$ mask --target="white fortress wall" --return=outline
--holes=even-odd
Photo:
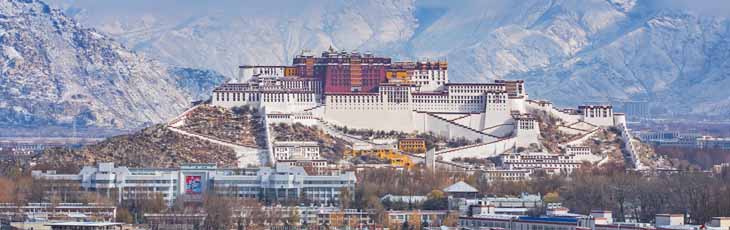
[[[423,116],[423,122],[421,130],[423,130],[426,132],[432,132],[437,135],[447,137],[451,137],[450,126],[454,125],[438,117],[428,113],[421,113]]]
[[[573,140],[567,142],[563,144],[560,145],[563,146],[578,146],[580,145],[597,133],[601,129],[599,128],[595,128],[595,129],[591,131],[586,133],[579,137]]]
[[[477,140],[478,139],[484,142],[491,142],[497,140],[497,138],[483,133],[479,131],[463,125],[453,122],[434,114],[428,113],[424,113],[423,126],[421,130],[425,130],[427,132],[432,132],[438,135],[444,136],[450,138],[465,138],[473,140]]]
[[[520,116],[520,118],[516,118],[516,124],[515,126],[517,147],[529,147],[532,143],[540,145],[539,140],[540,134],[539,123],[534,118],[530,117],[526,117]]]
[[[455,158],[485,158],[498,156],[498,155],[514,148],[516,144],[516,138],[509,138],[507,139],[503,139],[487,143],[483,143],[455,148],[443,150],[436,153],[437,158],[441,157],[440,158],[445,161],[451,161]]]
[[[350,111],[346,110],[330,109],[328,105],[325,110],[324,119],[328,122],[340,126],[345,126],[349,128],[362,129],[369,129],[387,131],[395,130],[396,131],[409,132],[416,131],[413,125],[412,112],[403,110],[401,111],[374,110],[352,110]]]
[[[633,168],[641,170],[647,167],[641,163],[639,156],[633,141],[632,142],[633,138],[630,131],[626,125],[625,120],[625,116],[621,113],[622,118],[618,118],[619,122],[623,119],[624,122],[616,125],[616,127],[620,130],[621,134],[621,138],[624,143],[624,149],[628,154],[628,156],[633,164]]]
[[[608,105],[583,105],[579,106],[579,110],[583,116],[583,121],[597,126],[601,126],[605,127],[614,126],[614,118],[613,110],[612,106]]]
[[[563,120],[566,124],[570,124],[575,123],[581,120],[582,116],[579,114],[573,114],[566,111],[562,111],[554,107],[551,102],[543,101],[525,100],[525,106],[528,111],[542,111],[546,112],[549,116]]]
[[[518,111],[521,113],[525,113],[527,112],[526,103],[526,96],[519,96],[517,97],[509,97],[508,101],[510,110],[513,111]]]
[[[273,154],[273,142],[274,140],[272,134],[271,136],[270,127],[270,122],[266,115],[267,111],[264,109],[259,112],[262,114],[264,127],[265,127],[266,145],[266,149],[268,158],[268,162],[272,165],[276,165],[276,160]]]
[[[622,125],[626,125],[626,117],[624,113],[614,113],[614,118],[613,116],[614,121],[614,125],[617,126]]]
[[[481,129],[484,125],[484,117],[482,113],[471,113],[473,114],[469,114],[468,117],[463,118],[462,120],[466,123],[466,121],[468,121],[468,125],[464,124],[476,130],[480,130],[481,132]]]
[[[437,113],[430,113],[440,117],[441,117],[457,124],[472,128],[472,129],[479,130],[483,122],[482,119],[482,114],[478,113],[441,113],[435,112]]]
[[[494,127],[513,123],[510,113],[511,108],[508,99],[507,93],[503,91],[499,92],[489,92],[485,94],[486,98],[485,104],[483,112],[484,113],[483,120],[484,120],[483,125],[479,130],[487,129],[491,129]]]
[[[614,122],[613,124],[614,119],[611,117],[584,117],[584,121],[587,123],[592,124],[598,126],[607,127],[614,126]]]
[[[407,132],[411,132],[416,130],[413,124],[413,117],[412,112],[408,103],[391,103],[383,99],[382,95],[376,94],[353,95],[347,94],[337,94],[335,95],[328,95],[325,97],[326,105],[324,108],[324,119],[329,122],[338,125],[350,128],[379,130],[388,131],[393,130]]]
[[[438,116],[448,120],[450,120],[457,123],[462,123],[458,120],[462,120],[459,118],[462,118],[466,116],[468,116],[468,114],[460,113],[448,113],[430,112],[433,114],[437,114]]]
[[[576,135],[577,134],[582,135],[591,131],[588,131],[577,129],[572,128],[564,126],[559,126],[558,129],[561,132],[572,135]]]
[[[515,124],[513,123],[507,123],[509,124],[504,124],[487,128],[488,129],[483,129],[482,132],[492,135],[505,138],[513,136],[515,132]]]

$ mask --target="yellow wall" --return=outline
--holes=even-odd
[[[344,153],[347,155],[357,156],[362,155],[370,155],[375,156],[381,159],[389,160],[392,166],[408,168],[412,168],[414,164],[413,163],[410,158],[406,155],[401,154],[391,149],[382,149],[360,150],[348,150]]]
[[[425,153],[427,149],[426,148],[425,140],[421,139],[405,139],[399,141],[398,147],[400,151],[415,153]]]
[[[296,74],[296,68],[294,67],[285,67],[284,70],[284,76],[295,76]]]
[[[388,70],[390,71],[386,71],[386,77],[388,80],[397,79],[403,82],[408,82],[410,79],[408,71],[404,70]]]

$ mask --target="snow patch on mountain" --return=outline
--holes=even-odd
[[[37,0],[19,1],[0,1],[0,88],[0,127],[70,126],[75,125],[114,128],[136,128],[152,122],[162,122],[186,108],[203,91],[210,91],[210,85],[220,84],[222,77],[197,79],[174,68],[128,50],[123,46],[102,33],[84,27],[62,13]],[[190,79],[200,82],[216,81],[205,86],[203,90],[188,87],[191,83],[180,84]],[[209,77],[215,74],[206,73]]]
[[[52,0],[82,22],[114,37],[136,50],[176,65],[213,69],[230,77],[237,75],[236,67],[241,64],[287,64],[290,58],[304,49],[320,51],[332,46],[339,49],[370,51],[403,59],[444,59],[450,61],[450,77],[456,81],[483,81],[502,78],[527,78],[532,98],[547,98],[567,107],[586,102],[613,102],[625,100],[648,100],[656,114],[673,115],[701,115],[720,116],[730,114],[728,93],[722,89],[730,71],[727,62],[728,14],[726,1],[718,0],[527,0],[523,1],[491,0],[438,1],[434,0],[320,1],[275,1],[257,2],[223,1],[210,2],[162,0],[158,1],[130,0],[123,4],[89,0]]]

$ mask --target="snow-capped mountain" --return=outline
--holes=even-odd
[[[730,113],[730,94],[722,89],[729,84],[728,48],[728,20],[724,12],[730,12],[730,5],[721,0],[533,0],[515,1],[507,0],[425,1],[403,0],[343,1],[330,0],[308,1],[220,1],[210,2],[161,0],[157,1],[131,0],[119,3],[85,0],[52,0],[82,22],[117,38],[134,49],[173,64],[211,69],[233,77],[239,64],[286,64],[293,55],[304,49],[320,51],[330,46],[341,49],[371,51],[400,58],[431,58],[446,59],[450,62],[452,79],[458,81],[482,81],[498,78],[527,78],[533,98],[546,98],[564,105],[573,105],[588,101],[648,100],[652,102],[654,112],[664,113],[724,116]]]
[[[0,128],[19,127],[68,126],[75,125],[108,128],[136,128],[150,122],[161,122],[184,110],[192,100],[200,99],[201,91],[209,91],[210,87],[222,81],[224,77],[209,71],[202,71],[169,66],[128,50],[124,46],[102,33],[83,27],[73,19],[37,0],[2,0],[0,4]]]
[[[727,62],[729,36],[727,15],[730,5],[721,0],[523,0],[469,0],[459,1],[403,0],[342,1],[332,0],[300,1],[273,0],[269,1],[215,1],[137,0],[115,1],[75,0],[49,0],[52,4],[88,27],[97,28],[99,36],[109,35],[135,51],[169,64],[214,70],[230,77],[237,75],[236,67],[241,64],[287,64],[291,57],[305,49],[320,51],[332,46],[339,49],[370,51],[403,59],[421,58],[444,59],[449,60],[452,81],[483,81],[499,78],[527,78],[531,97],[549,99],[563,106],[571,106],[588,101],[646,100],[652,102],[652,111],[662,114],[708,115],[722,118],[730,114],[730,94],[723,89],[729,82],[730,67]],[[135,110],[138,118],[147,117],[159,119],[164,112],[148,114]]]

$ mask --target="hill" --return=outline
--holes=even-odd
[[[56,148],[46,150],[35,159],[38,164],[57,167],[72,165],[92,165],[98,162],[112,162],[131,167],[165,167],[178,166],[184,163],[215,163],[222,167],[245,166],[249,164],[259,164],[266,160],[258,155],[257,149],[265,145],[265,139],[261,139],[263,127],[255,111],[241,108],[236,108],[231,110],[207,105],[199,105],[181,116],[180,125],[157,124],[134,133],[130,134],[111,137],[99,143],[94,144],[75,150]]]
[[[173,132],[164,125],[155,125],[132,134],[116,136],[96,144],[84,147],[78,150],[72,150],[60,148],[48,149],[41,154],[36,161],[41,165],[47,165],[57,167],[71,164],[79,166],[88,165],[93,165],[99,162],[111,162],[130,167],[169,167],[178,166],[182,163],[216,163],[222,166],[235,166],[237,162],[237,157],[232,149],[195,138]]]

